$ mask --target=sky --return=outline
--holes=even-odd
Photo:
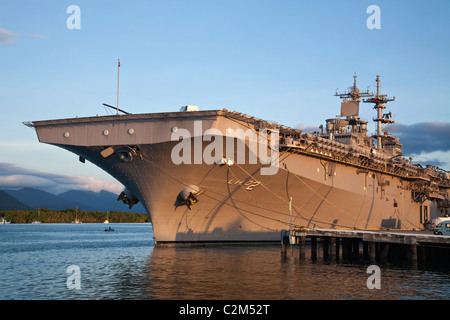
[[[450,171],[450,103],[448,97],[450,85],[450,0],[417,1],[337,0],[308,1],[292,0],[150,0],[120,1],[116,0],[64,1],[25,0],[11,1],[0,0],[0,188],[40,187],[55,193],[73,189],[120,192],[123,186],[92,163],[80,163],[77,156],[53,146],[39,143],[34,129],[24,126],[21,122],[110,114],[102,104],[116,105],[117,92],[117,62],[120,58],[120,108],[133,113],[174,112],[186,105],[197,105],[202,110],[225,108],[295,128],[317,127],[340,113],[340,100],[334,95],[336,90],[344,91],[353,84],[353,76],[356,71],[358,86],[363,90],[375,91],[375,76],[380,75],[383,92],[396,99],[387,105],[397,123],[388,130],[399,137],[404,145],[404,155],[413,157],[413,163],[430,163]],[[375,112],[370,104],[361,104],[360,117],[370,122],[369,131],[373,134]],[[366,10],[372,5],[379,6],[379,20],[374,20],[374,12]],[[379,28],[368,28],[368,21],[378,23]],[[72,4],[79,8],[79,16],[69,8]]]

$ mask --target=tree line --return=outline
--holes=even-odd
[[[6,210],[0,211],[0,217],[3,217],[7,220],[11,221],[11,223],[31,223],[35,221],[39,221],[43,223],[72,223],[77,219],[83,223],[103,223],[106,219],[111,223],[139,223],[150,222],[150,218],[147,214],[123,212],[121,211],[112,211],[108,212],[90,211],[84,212],[78,209],[69,209],[57,211],[44,208],[37,210]]]

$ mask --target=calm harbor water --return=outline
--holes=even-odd
[[[446,266],[426,267],[388,263],[379,264],[381,289],[368,289],[367,284],[369,263],[362,261],[324,261],[319,255],[316,261],[310,257],[300,260],[297,249],[289,249],[285,257],[281,254],[280,245],[217,245],[190,247],[154,247],[152,224],[109,224],[115,231],[106,233],[104,224],[13,224],[0,226],[0,300],[134,299],[191,300],[285,300],[316,299],[349,300],[353,299],[386,300],[410,299],[423,300],[450,300],[450,274]],[[69,289],[68,279],[75,275],[67,268],[74,265],[79,268],[78,277],[80,288]]]

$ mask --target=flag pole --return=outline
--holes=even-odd
[[[120,59],[118,59],[118,72],[117,89],[117,115],[119,115],[119,84],[120,68]]]

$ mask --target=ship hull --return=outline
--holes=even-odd
[[[378,229],[384,228],[421,229],[421,209],[419,204],[411,200],[411,193],[405,189],[406,182],[396,177],[381,176],[384,186],[379,185],[380,174],[373,172],[358,173],[357,168],[341,165],[335,166],[332,173],[326,171],[329,165],[319,159],[287,152],[280,154],[280,167],[276,175],[260,175],[261,165],[240,164],[236,163],[230,166],[217,164],[173,164],[170,153],[176,142],[140,146],[141,158],[134,159],[132,163],[124,163],[114,157],[108,160],[100,156],[100,148],[63,147],[88,159],[121,181],[142,203],[147,210],[153,223],[155,240],[161,242],[280,241],[280,231],[292,227]],[[201,192],[196,203],[189,207],[177,201],[183,191]]]
[[[96,119],[37,122],[34,124],[41,142],[49,143],[68,150],[93,163],[110,174],[123,184],[147,209],[152,223],[156,242],[218,242],[279,241],[281,230],[293,227],[375,229],[385,228],[408,229],[423,229],[425,221],[432,219],[436,208],[430,200],[414,201],[410,188],[410,182],[398,176],[339,162],[329,154],[325,157],[319,154],[295,152],[289,148],[280,149],[276,173],[263,175],[261,169],[268,166],[260,161],[252,164],[248,159],[255,153],[247,141],[224,135],[215,137],[223,140],[221,154],[230,156],[229,142],[232,147],[231,156],[236,161],[229,163],[196,161],[195,155],[183,163],[174,162],[174,149],[178,148],[181,141],[170,136],[178,128],[184,128],[193,135],[188,139],[191,149],[204,153],[211,150],[212,139],[204,139],[204,129],[213,128],[220,132],[225,132],[230,129],[248,129],[247,123],[224,117],[217,113],[198,112],[193,115],[181,113],[153,116],[104,117]],[[247,161],[241,163],[235,158],[239,150],[245,150]],[[194,120],[201,120],[203,125],[202,132],[195,132]],[[192,193],[196,201],[187,205],[185,195]],[[119,152],[130,149],[130,158],[124,159]]]

